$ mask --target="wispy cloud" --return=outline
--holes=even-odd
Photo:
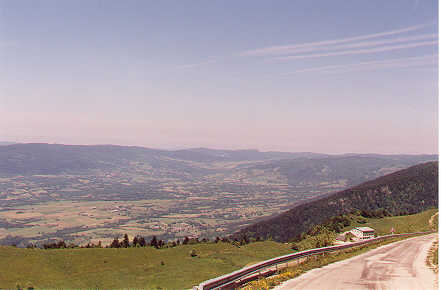
[[[353,64],[324,66],[315,67],[297,70],[292,72],[283,74],[282,76],[288,76],[303,73],[312,73],[316,72],[333,73],[339,73],[353,71],[357,70],[374,69],[396,67],[407,67],[427,65],[435,65],[438,60],[438,55],[423,55],[425,56],[411,57],[401,58],[385,60],[377,61],[362,62]]]
[[[316,58],[334,56],[348,55],[363,54],[369,54],[373,53],[390,51],[403,49],[436,45],[439,42],[435,41],[424,41],[422,42],[410,43],[401,45],[387,46],[367,49],[353,50],[349,50],[341,51],[326,53],[315,54],[295,55],[280,57],[274,57],[269,60],[275,61],[288,60],[299,59]]]
[[[438,34],[422,34],[424,35],[419,35],[389,39],[380,40],[376,41],[368,41],[352,43],[340,45],[324,46],[318,46],[295,48],[282,52],[278,55],[301,53],[305,53],[324,50],[332,51],[337,50],[356,48],[367,47],[372,47],[390,44],[393,44],[407,42],[422,40],[434,40],[438,38]]]
[[[273,46],[257,49],[244,51],[240,55],[247,56],[260,56],[277,55],[291,53],[293,50],[303,48],[310,48],[320,46],[326,46],[357,41],[370,39],[400,34],[413,31],[419,30],[429,26],[430,25],[424,24],[422,25],[417,25],[401,29],[382,32],[378,33],[362,35],[352,37],[321,41],[305,43],[289,45],[279,46]]]

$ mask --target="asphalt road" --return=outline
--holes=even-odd
[[[294,279],[287,281],[274,289],[278,290],[285,289],[300,289],[304,290],[313,289],[383,289],[407,289],[411,290],[422,289],[437,289],[436,282],[436,275],[426,266],[425,261],[428,251],[432,243],[436,238],[436,234],[433,234],[405,240],[377,248],[361,255],[320,268],[312,270]]]

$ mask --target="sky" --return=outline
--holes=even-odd
[[[438,2],[429,0],[306,1],[195,1],[16,1],[0,0],[0,141],[75,144],[117,144],[169,149],[199,147],[272,151],[339,153],[372,153],[413,154],[438,152]]]

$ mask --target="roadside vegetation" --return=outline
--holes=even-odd
[[[439,271],[439,267],[438,262],[439,255],[438,251],[439,245],[439,240],[436,240],[433,244],[429,251],[429,253],[426,260],[427,265],[436,273],[440,272]]]

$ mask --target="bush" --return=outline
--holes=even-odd
[[[197,255],[197,251],[194,249],[193,248],[190,252],[190,256],[192,257],[196,257]]]

